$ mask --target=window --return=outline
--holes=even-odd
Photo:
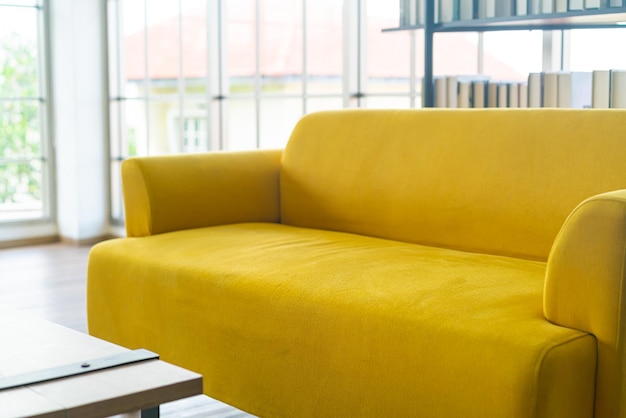
[[[0,222],[10,222],[47,219],[50,215],[50,167],[47,143],[47,129],[46,118],[47,106],[44,64],[45,58],[43,43],[43,0],[5,0],[0,5]]]
[[[421,106],[424,42],[423,31],[381,32],[398,25],[399,2],[383,0],[108,0],[110,115],[113,219],[123,220],[119,173],[121,161],[130,156],[218,150],[236,150],[284,147],[297,120],[305,114],[320,110],[354,107],[381,108],[409,108]],[[542,32],[521,34],[500,34],[496,37],[474,33],[436,34],[434,70],[438,74],[469,75],[483,73],[493,78],[508,80],[520,78],[541,64]],[[530,59],[518,51],[532,50]],[[510,48],[512,43],[521,47]]]

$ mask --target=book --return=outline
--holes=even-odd
[[[615,108],[626,109],[626,70],[610,70],[610,107]]]
[[[580,109],[585,108],[592,108],[592,72],[572,72],[571,77],[571,107]]]
[[[483,108],[487,106],[486,100],[487,96],[486,91],[488,82],[480,80],[476,80],[471,83],[472,88],[471,89],[471,104],[473,108]]]
[[[584,3],[585,9],[593,9],[604,8],[609,7],[609,0],[584,0]]]
[[[516,108],[520,107],[519,104],[519,90],[520,84],[515,82],[512,82],[508,84],[508,107],[512,108]]]
[[[623,0],[609,0],[609,2],[608,6],[611,7],[623,7],[624,5],[624,4]]]
[[[554,11],[558,13],[560,13],[567,12],[568,8],[568,0],[554,0]]]
[[[447,107],[446,77],[435,77],[434,82],[434,107]]]
[[[459,20],[471,20],[476,17],[475,4],[473,0],[459,0]]]
[[[542,73],[530,73],[528,80],[528,107],[535,108],[542,107],[543,102],[542,101],[543,95],[542,88],[543,78]]]
[[[610,71],[606,70],[596,70],[592,72],[592,108],[609,108],[610,104]]]
[[[446,79],[446,103],[448,108],[454,108],[458,107],[458,84],[459,84],[457,76],[447,76]]]
[[[572,74],[569,72],[562,72],[557,74],[557,102],[556,106],[562,108],[570,108],[572,101]]]
[[[541,8],[541,0],[529,0],[528,3],[528,14],[535,15],[540,14]]]
[[[459,19],[459,0],[439,0],[439,23],[446,23],[454,21]]]
[[[478,15],[479,19],[486,19],[495,17],[496,9],[496,0],[478,0]]]
[[[418,23],[418,19],[417,0],[406,0],[409,2],[408,9],[408,22],[410,26],[416,26]]]
[[[417,12],[417,17],[416,19],[418,24],[424,25],[425,23],[425,19],[426,13],[425,9],[426,5],[426,0],[417,0],[417,4],[416,8]]]
[[[543,14],[548,14],[553,13],[555,9],[554,4],[554,0],[540,0],[540,13]]]
[[[466,81],[460,81],[458,84],[458,108],[470,108],[470,101],[471,83]]]
[[[572,11],[577,10],[583,10],[585,7],[584,0],[568,0],[568,10]]]
[[[497,107],[498,103],[498,84],[494,83],[489,83],[487,87],[487,107]]]
[[[528,8],[529,1],[527,0],[516,0],[515,3],[515,15],[520,16],[527,15],[529,7]]]
[[[508,84],[506,83],[499,83],[497,86],[497,107],[501,108],[505,108],[508,107]]]
[[[408,22],[408,1],[410,0],[399,0],[399,27],[403,27],[407,26]]]
[[[495,6],[495,17],[508,17],[513,16],[515,11],[515,7],[514,0],[497,0]]]
[[[555,72],[544,72],[543,75],[543,100],[542,98],[543,107],[558,107],[558,74]]]
[[[519,107],[522,108],[527,108],[528,106],[528,84],[526,83],[520,83],[519,86]]]

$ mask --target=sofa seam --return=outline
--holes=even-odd
[[[539,409],[538,407],[540,383],[540,375],[547,357],[548,357],[551,352],[566,345],[588,337],[593,338],[597,345],[597,337],[593,334],[588,332],[580,331],[582,334],[571,337],[563,341],[544,350],[542,350],[539,356],[540,360],[535,369],[534,379],[533,398],[531,416],[538,418],[538,413]],[[595,384],[594,385],[594,405],[595,403],[596,389]],[[595,376],[597,380],[597,367],[596,365]],[[598,357],[596,352],[596,364]],[[595,405],[594,406],[595,411]]]
[[[152,210],[152,206],[151,195],[152,197],[151,189],[147,181],[144,173],[143,166],[139,160],[137,160],[138,170],[140,174],[141,180],[143,184],[146,203],[149,217],[148,218],[148,230],[146,236],[150,236],[153,235],[154,227],[153,222],[154,222]]]

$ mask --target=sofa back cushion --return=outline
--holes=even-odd
[[[596,194],[626,187],[626,111],[618,110],[522,109],[490,109],[478,110],[422,109],[418,110],[348,110],[318,113],[306,116],[297,125],[283,154],[280,177],[281,221],[285,224],[355,233],[403,241],[480,252],[546,260],[554,239],[567,216],[581,200]]]

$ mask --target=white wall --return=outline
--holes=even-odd
[[[50,53],[52,97],[51,105],[56,164],[57,217],[59,233],[62,238],[77,241],[87,241],[106,235],[109,231],[107,150],[105,112],[107,100],[105,84],[104,0],[49,0],[51,55]]]

